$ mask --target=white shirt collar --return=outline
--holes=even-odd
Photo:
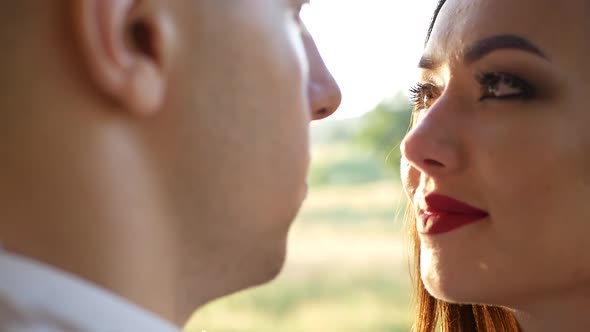
[[[148,312],[107,291],[71,275],[52,267],[27,258],[6,252],[0,248],[0,330],[4,331],[35,332],[39,331],[106,332],[128,332],[133,331],[152,332],[179,332],[179,329]]]

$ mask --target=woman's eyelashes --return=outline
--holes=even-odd
[[[429,108],[438,96],[438,91],[437,87],[433,84],[429,83],[417,83],[413,86],[409,90],[410,99],[414,107],[413,106],[414,111],[417,111]]]
[[[485,72],[476,76],[476,81],[479,86],[479,101],[492,100],[528,100],[535,97],[535,90],[533,86],[525,80],[515,75],[503,72]],[[414,111],[420,111],[428,108],[434,103],[441,93],[438,87],[431,83],[418,83],[409,89],[410,99],[414,107]]]

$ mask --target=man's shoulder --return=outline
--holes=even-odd
[[[0,311],[0,332],[89,332],[93,331],[124,332],[131,331],[178,332],[177,328],[153,314],[129,302],[125,299],[103,288],[53,267],[13,254],[0,251]]]
[[[4,332],[66,332],[82,332],[83,329],[68,321],[65,317],[60,317],[56,314],[51,312],[45,308],[40,308],[26,307],[17,303],[18,302],[6,295],[0,293],[0,330]]]

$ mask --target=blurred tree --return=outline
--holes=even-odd
[[[351,119],[343,119],[332,121],[327,121],[313,122],[311,129],[311,140],[314,145],[321,144],[332,144],[343,143],[350,144],[351,140],[353,140],[361,124],[360,119],[356,118]]]
[[[388,168],[399,174],[399,163],[401,156],[399,147],[402,140],[409,128],[412,108],[407,97],[400,93],[396,96],[390,99],[385,100],[381,103],[373,110],[365,115],[362,120],[362,125],[356,136],[356,141],[365,148],[375,152],[381,158]]]

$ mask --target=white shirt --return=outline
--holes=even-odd
[[[101,288],[50,266],[0,250],[0,331],[5,332],[150,332],[179,332],[179,329],[148,312]]]

